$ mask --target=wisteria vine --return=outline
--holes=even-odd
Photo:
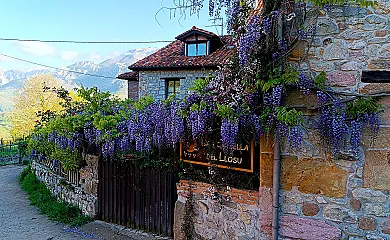
[[[286,8],[286,1],[264,1],[264,6],[253,11],[246,1],[236,0],[208,0],[209,16],[219,17],[224,9],[228,20],[228,30],[234,36],[236,53],[230,64],[219,69],[214,76],[196,80],[189,94],[183,99],[169,98],[165,100],[155,100],[150,97],[141,98],[138,102],[120,101],[114,98],[108,93],[101,93],[95,89],[79,89],[79,95],[84,98],[84,102],[71,105],[63,112],[55,116],[51,113],[50,120],[38,126],[32,136],[30,147],[40,160],[46,157],[67,163],[68,168],[76,167],[80,164],[77,159],[83,152],[94,149],[105,158],[114,158],[130,151],[136,151],[148,154],[168,149],[175,149],[179,142],[214,137],[220,138],[221,148],[226,155],[232,155],[237,143],[259,142],[260,137],[264,134],[278,134],[283,137],[286,147],[290,151],[299,151],[304,140],[303,131],[304,124],[303,113],[285,105],[289,92],[293,88],[297,89],[307,96],[317,93],[318,105],[318,131],[334,155],[349,148],[355,155],[359,153],[361,135],[364,127],[369,125],[372,142],[379,131],[379,113],[381,108],[374,98],[361,98],[350,101],[330,93],[325,85],[326,76],[324,72],[313,78],[312,73],[296,68],[287,68],[287,57],[295,40],[304,40],[315,35],[316,26],[304,26],[302,10],[305,6],[305,1],[294,2],[290,8]],[[204,5],[205,0],[190,0],[186,1],[192,13],[198,13]],[[340,1],[312,1],[316,5],[327,10]],[[279,31],[281,21],[287,30]],[[370,1],[355,1],[367,6]]]

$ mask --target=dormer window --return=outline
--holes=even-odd
[[[203,56],[207,55],[207,44],[206,42],[202,42],[200,43],[190,43],[186,44],[186,50],[187,56]]]
[[[206,56],[214,52],[225,44],[220,37],[213,33],[205,30],[200,29],[194,26],[193,28],[183,33],[176,37],[176,38],[184,43],[184,47],[183,51],[184,55],[189,57],[202,56]]]

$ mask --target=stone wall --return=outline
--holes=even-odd
[[[225,187],[218,189],[209,184],[198,182],[193,182],[182,180],[177,184],[178,194],[178,201],[176,202],[174,219],[175,221],[174,227],[175,239],[186,240],[184,227],[186,223],[185,214],[186,202],[187,204],[191,196],[193,200],[192,207],[194,216],[189,218],[193,226],[196,233],[195,239],[259,239],[263,238],[258,228],[258,217],[260,213],[258,206],[259,192]]]
[[[388,230],[390,203],[390,194],[386,191],[380,191],[375,188],[364,188],[365,182],[364,172],[367,171],[361,159],[348,158],[344,159],[333,159],[327,160],[319,158],[310,158],[284,155],[282,159],[281,194],[281,225],[280,234],[286,238],[313,239],[331,239],[335,237],[345,239],[390,239]],[[260,206],[272,206],[271,189],[272,178],[268,175],[268,179],[262,179],[261,195],[269,194],[269,197],[263,197]],[[271,224],[272,214],[271,209],[265,207],[266,211],[262,212],[260,218],[260,230],[264,233],[271,234]],[[272,171],[272,162],[266,163],[262,162]],[[312,238],[309,236],[317,236]]]
[[[381,126],[375,142],[371,144],[369,130],[364,133],[362,139],[362,146],[356,157],[347,151],[336,158],[327,155],[318,133],[315,112],[309,109],[305,111],[306,127],[302,149],[297,153],[291,153],[282,147],[281,193],[280,198],[280,239],[390,239],[390,97],[385,97],[380,100],[384,111],[381,115]],[[390,83],[361,83],[362,70],[383,70],[390,71],[390,1],[381,0],[375,8],[363,9],[355,7],[335,8],[327,12],[322,10],[317,22],[317,35],[312,42],[301,42],[300,49],[293,51],[290,60],[294,61],[304,56],[302,50],[310,46],[307,62],[300,64],[301,69],[318,73],[325,70],[328,74],[328,84],[335,90],[347,91],[355,93],[370,93],[390,89]],[[236,190],[246,197],[230,197],[226,189],[220,190],[219,198],[211,199],[212,187],[206,184],[194,183],[192,189],[194,199],[195,229],[198,239],[271,239],[272,204],[273,143],[263,140],[261,144],[260,171],[260,188],[258,192]],[[288,106],[316,108],[316,95],[305,96],[298,93],[286,101]],[[181,182],[178,186],[180,198],[177,202],[176,216],[183,215],[185,203],[189,193],[189,183]],[[177,239],[184,239],[180,228],[176,226]],[[258,200],[254,203],[252,197],[258,194]]]
[[[50,169],[45,166],[33,161],[32,167],[38,179],[46,184],[49,189],[57,198],[69,203],[80,208],[83,213],[93,218],[97,217],[98,211],[98,162],[99,158],[97,156],[87,155],[86,158],[87,165],[80,170],[80,184],[76,185],[67,181],[62,177],[56,174]]]
[[[180,83],[180,94],[176,97],[181,98],[188,94],[190,88],[193,84],[196,79],[200,77],[206,77],[213,73],[213,71],[207,70],[179,70],[175,71],[143,71],[139,72],[139,96],[142,97],[148,95],[152,96],[156,99],[165,99],[166,91],[166,85],[165,78],[181,78]]]
[[[139,82],[137,81],[129,81],[128,79],[128,99],[137,100],[138,100],[139,94]]]
[[[329,11],[321,11],[317,21],[317,33],[312,42],[302,43],[302,47],[310,44],[308,65],[314,72],[318,73],[325,70],[328,74],[328,84],[334,87],[340,87],[356,91],[363,84],[360,82],[362,70],[389,70],[390,64],[390,34],[389,30],[390,8],[390,1],[384,0],[378,0],[379,4],[375,9],[371,8],[368,9],[355,7],[349,7],[335,8]],[[293,57],[297,57],[299,51],[296,51]]]
[[[389,225],[390,221],[390,179],[389,175],[390,165],[390,97],[384,97],[380,101],[384,108],[381,117],[381,126],[376,140],[372,145],[368,130],[363,135],[361,149],[355,157],[345,149],[345,153],[335,158],[325,152],[316,127],[316,116],[310,111],[305,112],[307,121],[303,147],[299,153],[292,154],[284,150],[282,160],[281,187],[281,226],[280,233],[282,238],[315,239],[390,239]],[[304,48],[310,45],[308,62],[300,65],[305,70],[310,70],[317,74],[322,71],[327,72],[329,85],[335,90],[354,93],[371,93],[390,89],[390,84],[380,83],[361,83],[362,71],[379,70],[389,71],[390,54],[386,53],[390,45],[389,25],[390,13],[390,1],[379,1],[378,7],[366,9],[355,7],[343,7],[321,12],[317,22],[317,34],[312,43],[301,43]],[[272,143],[267,146],[262,143],[261,156],[261,193],[271,191],[273,163]],[[296,94],[286,101],[289,106],[297,106],[316,107],[315,95],[307,96]],[[261,213],[260,230],[264,233],[271,234],[271,210]],[[260,205],[272,205],[272,198],[263,198],[269,201],[260,202]],[[293,53],[290,60],[300,58],[298,50]]]
[[[382,126],[380,134],[373,145],[369,146],[369,135],[364,136],[361,154],[357,157],[347,154],[342,155],[337,158],[331,158],[324,153],[321,144],[314,141],[318,136],[312,128],[311,138],[307,134],[302,152],[295,154],[283,152],[281,165],[280,224],[280,239],[390,239],[390,179],[389,175],[390,137],[386,131],[386,127]],[[184,224],[185,205],[192,193],[193,201],[193,224],[197,239],[270,239],[272,230],[272,201],[273,143],[263,139],[261,143],[260,174],[260,191],[250,191],[232,188],[225,188],[217,189],[210,184],[182,181],[177,185],[179,197],[175,209],[175,239],[186,239],[181,228]]]

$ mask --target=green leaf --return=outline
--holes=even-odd
[[[189,90],[192,91],[196,92],[202,95],[203,94],[206,92],[204,91],[208,85],[210,81],[211,76],[208,76],[204,78],[199,78],[195,80],[193,86],[190,87]]]
[[[348,117],[356,120],[360,117],[362,117],[366,114],[378,113],[382,111],[382,105],[377,102],[378,101],[370,97],[366,98],[360,98],[352,102],[348,103],[347,108],[347,113]]]
[[[229,120],[234,121],[238,119],[238,115],[234,110],[233,108],[227,105],[221,104],[217,104],[217,109],[214,111],[216,115]]]
[[[290,110],[287,110],[287,107],[276,107],[275,110],[277,118],[277,120],[287,125],[288,126],[295,126],[299,124],[302,120],[302,115],[304,114],[300,111],[298,111],[294,108]]]
[[[325,72],[324,71],[322,72],[318,75],[315,77],[314,82],[315,86],[322,91],[324,91],[326,87],[325,86],[326,80],[327,82],[327,77]]]
[[[139,101],[134,103],[134,108],[137,110],[142,110],[146,108],[148,106],[154,102],[155,102],[155,99],[151,96],[146,96],[141,98],[140,97]]]

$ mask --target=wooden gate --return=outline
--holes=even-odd
[[[101,220],[134,228],[170,237],[173,237],[173,219],[174,207],[177,196],[175,175],[173,172],[150,167],[145,167],[141,168],[130,161],[107,161],[101,160],[99,168],[99,215]]]
[[[21,158],[19,150],[18,144],[14,144],[10,141],[6,141],[2,139],[0,139],[0,165],[15,164],[21,163]]]

